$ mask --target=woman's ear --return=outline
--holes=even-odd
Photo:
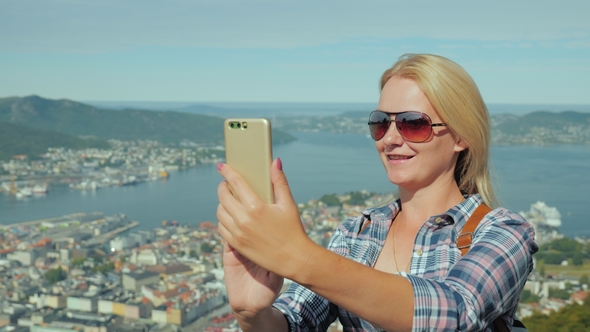
[[[468,148],[469,145],[466,140],[462,139],[459,137],[457,137],[454,149],[455,152],[460,152]]]

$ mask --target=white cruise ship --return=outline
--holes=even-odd
[[[560,212],[554,207],[547,206],[545,202],[537,201],[536,203],[532,204],[529,211],[525,212],[518,212],[535,228],[536,236],[536,240],[540,243],[548,242],[563,237],[563,235],[559,233],[558,229],[562,224]]]
[[[557,228],[561,226],[562,224],[561,220],[561,216],[558,210],[554,207],[550,207],[545,204],[545,202],[539,201],[531,205],[530,213],[541,223],[543,223],[551,227]]]

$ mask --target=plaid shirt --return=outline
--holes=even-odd
[[[471,249],[463,258],[456,244],[456,239],[468,218],[482,201],[479,195],[472,195],[443,214],[430,217],[420,229],[415,239],[409,274],[400,273],[412,283],[414,295],[413,331],[493,331],[491,322],[498,316],[502,316],[508,326],[512,326],[513,319],[519,300],[520,293],[533,267],[532,256],[539,248],[534,240],[534,229],[524,218],[503,208],[496,208],[485,216],[476,229]],[[365,265],[374,266],[394,217],[400,210],[400,200],[386,206],[366,210],[358,217],[349,219],[342,223],[332,236],[328,249]],[[339,319],[345,331],[382,331],[366,321],[324,299],[300,285],[293,283],[290,288],[277,299],[274,306],[286,315],[291,331],[325,331],[334,320]],[[371,224],[360,232],[362,227],[369,219]]]

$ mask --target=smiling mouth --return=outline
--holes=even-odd
[[[412,156],[407,156],[393,155],[389,155],[388,158],[390,160],[408,160],[412,158],[414,157]]]

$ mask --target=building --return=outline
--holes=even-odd
[[[188,276],[194,274],[194,270],[187,265],[179,263],[171,264],[155,266],[146,269],[152,272],[159,273],[162,280],[166,281],[169,277],[177,275],[181,275]]]
[[[7,255],[7,259],[20,262],[21,264],[25,266],[29,266],[33,265],[33,264],[37,258],[37,252],[34,250],[30,251],[15,251]]]
[[[77,297],[71,296],[67,298],[67,307],[69,310],[73,310],[85,312],[96,312],[98,308],[98,297]]]
[[[130,262],[137,264],[148,265],[152,266],[158,264],[159,260],[158,256],[154,250],[149,249],[145,249],[138,252],[134,251],[130,259]]]
[[[158,283],[160,280],[160,276],[158,273],[147,271],[142,272],[133,272],[123,275],[122,280],[122,284],[125,289],[130,290],[137,292],[140,292],[143,285],[148,285]]]

